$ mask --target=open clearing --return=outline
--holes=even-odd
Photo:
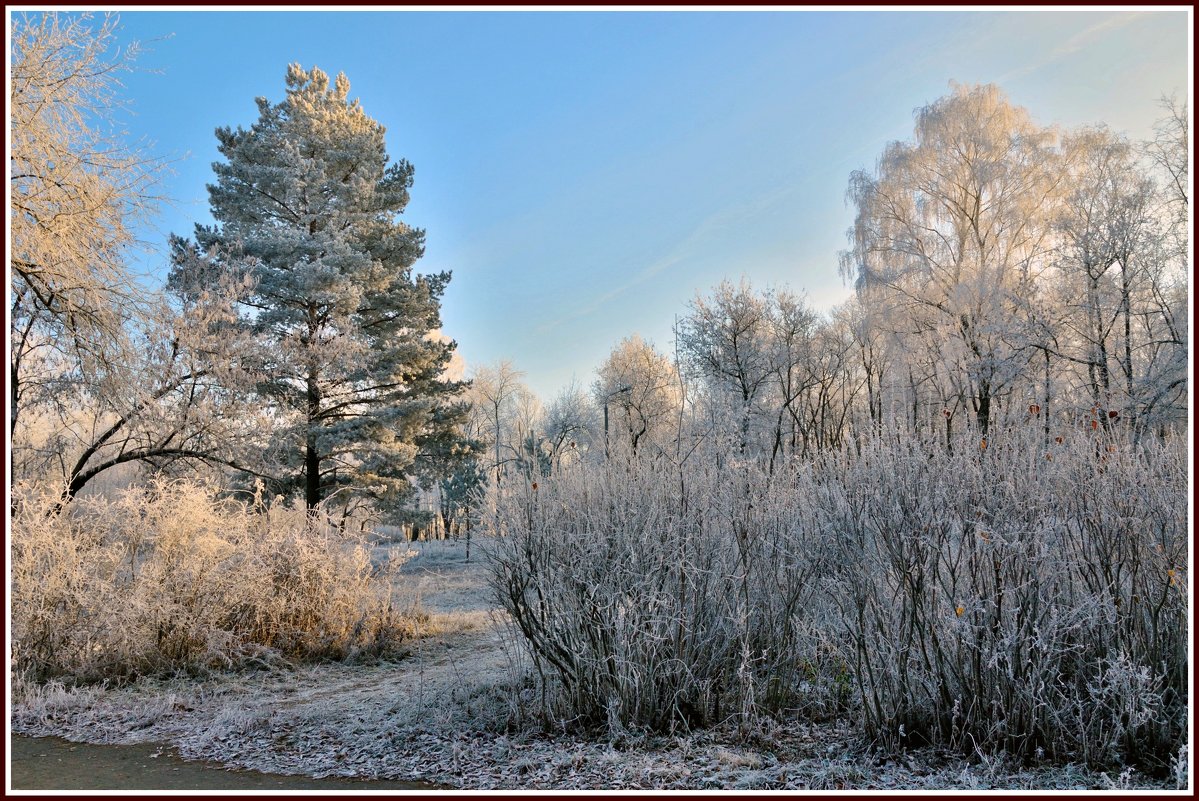
[[[462,789],[1051,789],[1175,788],[1174,781],[1157,781],[1134,773],[1111,777],[1072,766],[1021,766],[1000,758],[967,759],[925,751],[880,758],[863,749],[850,722],[817,726],[803,723],[763,725],[748,738],[728,729],[673,736],[599,735],[589,738],[576,731],[544,732],[527,714],[537,703],[521,680],[526,666],[508,638],[507,623],[490,599],[484,555],[476,542],[467,564],[464,542],[413,543],[416,553],[398,572],[397,594],[420,602],[424,632],[401,660],[363,664],[280,665],[253,671],[140,682],[120,689],[45,687],[17,694],[11,715],[14,733],[108,744],[161,743],[184,758],[283,775],[429,782]],[[380,560],[404,547],[380,542],[375,551]]]

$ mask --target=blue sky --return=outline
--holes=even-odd
[[[134,111],[129,130],[175,164],[165,188],[173,200],[146,239],[162,247],[167,232],[189,234],[195,222],[208,222],[206,190],[216,153],[214,128],[254,122],[256,95],[279,101],[289,62],[345,73],[367,112],[387,126],[388,153],[413,162],[417,178],[405,219],[427,230],[427,252],[418,269],[455,273],[443,305],[444,327],[470,366],[510,358],[545,401],[574,377],[585,384],[617,340],[636,331],[668,352],[671,324],[690,299],[726,277],[806,291],[812,304],[824,309],[849,297],[836,266],[852,216],[843,199],[850,170],[871,165],[888,141],[910,136],[913,109],[946,93],[949,81],[997,83],[1040,122],[1070,126],[1101,121],[1136,138],[1148,135],[1162,93],[1189,96],[1189,10],[1023,10],[975,11],[684,12],[124,11],[122,40],[142,42],[141,71],[124,81]]]

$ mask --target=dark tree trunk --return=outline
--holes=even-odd
[[[976,410],[976,420],[981,436],[985,438],[988,434],[991,414],[991,388],[989,380],[980,381]]]
[[[318,506],[322,499],[320,476],[321,457],[318,449],[317,436],[317,428],[320,410],[320,391],[315,374],[310,373],[307,384],[308,421],[305,458],[305,499],[307,511],[311,512]]]
[[[1044,413],[1044,443],[1047,447],[1050,440],[1050,418],[1051,386],[1050,353],[1047,346],[1044,351],[1045,363],[1044,386],[1043,411]]]

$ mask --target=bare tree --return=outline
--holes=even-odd
[[[1172,201],[1180,205],[1184,216],[1189,205],[1189,139],[1188,104],[1173,97],[1163,97],[1159,102],[1166,113],[1154,126],[1155,136],[1144,148],[1145,152],[1167,178],[1167,193]]]
[[[104,372],[127,355],[126,323],[138,314],[145,295],[129,270],[127,256],[134,243],[133,225],[156,207],[155,186],[165,164],[130,143],[120,125],[119,74],[130,69],[138,48],[119,49],[116,44],[117,18],[48,13],[14,19],[10,91],[10,137],[11,286],[10,421],[15,428],[24,409],[51,400],[62,389],[55,377],[65,370],[78,370],[93,377]],[[36,369],[55,363],[50,374]]]
[[[238,387],[252,377],[253,354],[229,327],[232,301],[245,287],[225,280],[190,296],[167,296],[141,283],[128,265],[136,223],[154,210],[158,199],[152,192],[165,164],[131,145],[118,123],[120,74],[131,68],[136,46],[121,51],[116,44],[116,18],[46,14],[14,21],[11,95],[12,331],[10,354],[12,448],[14,479],[62,484],[57,512],[102,473],[137,464],[166,471],[184,463],[244,467],[237,444],[253,438],[265,422],[241,403]]]
[[[559,466],[570,461],[582,459],[589,451],[599,426],[597,410],[588,395],[576,382],[572,382],[551,401],[545,411],[543,419],[544,434],[554,466]]]
[[[485,416],[490,424],[490,439],[494,454],[492,468],[497,486],[501,483],[502,467],[508,459],[500,455],[503,449],[511,450],[514,458],[517,450],[510,440],[507,423],[511,420],[519,391],[523,386],[523,372],[516,369],[510,361],[505,360],[493,365],[483,366],[474,371],[470,391],[470,397],[476,409]]]
[[[700,296],[691,302],[689,314],[681,321],[679,337],[685,361],[695,373],[710,382],[715,391],[731,398],[739,425],[738,439],[740,451],[745,454],[749,444],[751,423],[757,401],[768,385],[772,372],[772,324],[768,299],[754,293],[751,286],[744,281],[737,287],[726,281],[716,287],[709,298]]]
[[[200,465],[235,469],[265,478],[257,467],[261,462],[260,438],[274,425],[269,411],[250,403],[247,390],[259,374],[254,363],[264,361],[234,326],[235,317],[228,297],[208,296],[179,306],[163,297],[147,302],[147,311],[125,329],[129,344],[126,359],[110,367],[103,381],[87,381],[74,372],[58,372],[56,380],[63,391],[54,404],[43,404],[30,410],[14,433],[12,445],[14,476],[23,480],[50,482],[61,485],[61,500],[52,510],[57,512],[100,475],[125,465],[144,465],[155,471],[193,470]]]
[[[1054,223],[1060,238],[1058,268],[1060,307],[1071,312],[1062,322],[1068,337],[1078,346],[1054,354],[1085,368],[1088,404],[1102,410],[1130,407],[1134,394],[1133,294],[1148,276],[1149,244],[1156,232],[1152,230],[1151,205],[1155,187],[1136,164],[1130,143],[1102,127],[1076,131],[1065,138],[1064,148],[1071,184]]]

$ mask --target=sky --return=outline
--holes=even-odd
[[[457,341],[468,368],[508,358],[546,403],[573,379],[589,387],[595,369],[620,339],[637,332],[669,354],[672,324],[692,300],[724,279],[805,292],[810,303],[823,311],[850,297],[836,266],[853,216],[844,199],[850,171],[872,166],[888,141],[911,137],[913,111],[947,93],[950,83],[994,82],[1039,122],[1069,127],[1102,122],[1137,139],[1149,136],[1162,94],[1190,97],[1189,9],[1071,9],[1054,10],[726,11],[128,11],[121,13],[122,42],[140,41],[139,70],[124,80],[129,134],[172,164],[163,188],[171,201],[143,236],[150,248],[146,269],[165,271],[165,237],[210,222],[207,195],[219,126],[250,126],[257,118],[255,96],[281,101],[289,62],[346,74],[366,112],[386,126],[388,153],[415,165],[415,183],[404,220],[426,230],[426,252],[418,272],[453,271],[442,307],[443,331]]]

